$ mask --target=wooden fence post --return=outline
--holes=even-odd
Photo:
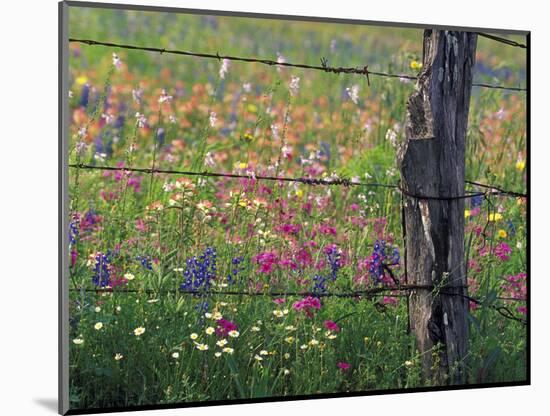
[[[455,31],[425,30],[423,38],[423,65],[415,90],[409,98],[407,106],[406,140],[399,149],[397,158],[401,173],[401,185],[404,195],[405,260],[408,283],[427,287],[413,290],[409,297],[409,324],[416,338],[421,358],[424,381],[440,384],[460,384],[466,382],[465,363],[468,347],[468,300],[461,295],[467,295],[466,266],[464,262],[464,215],[465,199],[451,199],[465,193],[465,140],[477,37],[475,33]],[[421,198],[425,196],[446,197],[450,199]]]

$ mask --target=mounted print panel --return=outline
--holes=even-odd
[[[209,405],[529,384],[528,120],[529,32],[372,22],[70,2],[60,3],[61,112],[61,324],[60,413],[82,413]]]

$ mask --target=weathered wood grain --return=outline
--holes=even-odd
[[[445,197],[463,195],[465,188],[465,142],[477,36],[472,33],[451,31],[425,30],[424,35],[423,67],[415,89],[407,102],[406,140],[398,150],[398,163],[401,173],[402,188],[407,192],[416,195],[434,195]],[[464,199],[448,200],[425,200],[405,195],[403,212],[406,235],[406,264],[408,284],[441,285],[441,290],[447,293],[467,294],[466,268],[464,262]],[[409,296],[409,316],[411,329],[415,335],[421,355],[424,379],[440,384],[459,384],[465,382],[465,363],[468,347],[467,299],[457,296],[449,296],[428,290],[415,290]]]

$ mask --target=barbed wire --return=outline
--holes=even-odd
[[[328,65],[328,61],[324,56],[320,60],[322,65],[313,65],[307,64],[286,62],[269,59],[233,56],[229,55],[223,55],[218,52],[212,53],[192,52],[188,51],[147,46],[143,46],[101,41],[90,39],[69,38],[69,43],[81,43],[90,46],[100,46],[132,50],[138,50],[163,54],[171,54],[221,60],[237,61],[251,63],[258,63],[270,66],[289,67],[323,71],[328,73],[341,74],[354,74],[366,76],[368,85],[370,86],[370,76],[374,76],[392,78],[397,78],[405,80],[418,80],[417,76],[402,74],[396,74],[369,70],[367,65],[360,67],[334,67]],[[472,86],[484,88],[506,90],[519,92],[528,90],[526,88],[496,85],[484,83],[473,83]]]
[[[507,45],[520,48],[527,49],[527,45],[519,43],[515,41],[505,38],[490,34],[481,32],[477,32],[478,35]]]
[[[101,294],[144,294],[157,296],[164,294],[172,294],[189,295],[199,297],[209,297],[218,295],[227,296],[270,297],[305,297],[310,296],[318,298],[323,298],[334,297],[339,298],[366,299],[370,300],[373,296],[380,295],[387,297],[409,297],[410,293],[416,290],[432,290],[434,295],[457,296],[465,299],[483,307],[489,307],[507,319],[513,320],[526,325],[526,320],[517,316],[507,306],[489,303],[485,300],[474,298],[463,293],[447,292],[441,289],[463,289],[468,287],[463,285],[444,287],[433,285],[406,284],[406,285],[376,287],[348,292],[336,292],[286,291],[238,291],[234,290],[228,291],[193,291],[177,289],[162,289],[156,290],[152,289],[106,288],[69,288],[71,292],[81,292]],[[525,299],[517,298],[503,298],[495,297],[494,300],[517,301],[525,301]],[[410,292],[407,294],[394,292]]]
[[[498,186],[493,185],[489,185],[469,180],[465,180],[465,183],[475,186],[481,187],[487,189],[495,190],[501,193],[504,193],[511,196],[524,198],[527,197],[527,194],[508,190],[505,190]]]
[[[247,175],[232,173],[208,172],[210,171],[199,172],[161,169],[109,166],[102,166],[83,164],[68,164],[70,168],[90,170],[115,171],[120,171],[141,173],[148,174],[162,174],[224,178],[266,180],[286,182],[295,182],[313,186],[318,185],[335,186],[339,185],[348,187],[352,186],[373,187],[377,187],[395,189],[407,196],[418,199],[435,200],[452,200],[472,198],[482,196],[486,196],[488,194],[527,198],[527,194],[517,192],[503,189],[497,186],[489,185],[471,181],[465,181],[465,183],[484,188],[488,190],[484,192],[477,192],[469,190],[463,195],[449,196],[421,195],[410,192],[406,190],[397,184],[388,184],[372,182],[364,182],[346,178],[329,179],[298,177],[267,176],[253,174]]]

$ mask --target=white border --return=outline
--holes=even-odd
[[[2,247],[0,254],[2,285],[1,358],[2,399],[0,405],[3,414],[53,415],[57,406],[57,71],[57,2],[53,0],[31,0],[3,3],[1,31],[2,39],[0,72],[1,118],[0,141],[2,198],[0,204]],[[543,413],[549,386],[547,299],[550,279],[544,259],[548,248],[548,224],[546,186],[550,136],[547,121],[549,71],[548,50],[549,33],[548,14],[541,1],[536,6],[522,2],[500,1],[461,1],[458,7],[439,1],[420,1],[394,0],[386,2],[359,2],[351,0],[332,2],[279,0],[268,4],[247,0],[222,1],[218,0],[187,1],[135,0],[128,3],[162,6],[347,18],[370,20],[503,28],[532,31],[532,225],[532,387],[522,387],[320,400],[157,411],[150,411],[150,415],[203,415],[246,416],[258,413],[330,415],[342,411],[354,414],[390,414],[427,415],[443,413],[447,415],[482,414],[514,415]],[[125,3],[114,0],[110,3]]]

